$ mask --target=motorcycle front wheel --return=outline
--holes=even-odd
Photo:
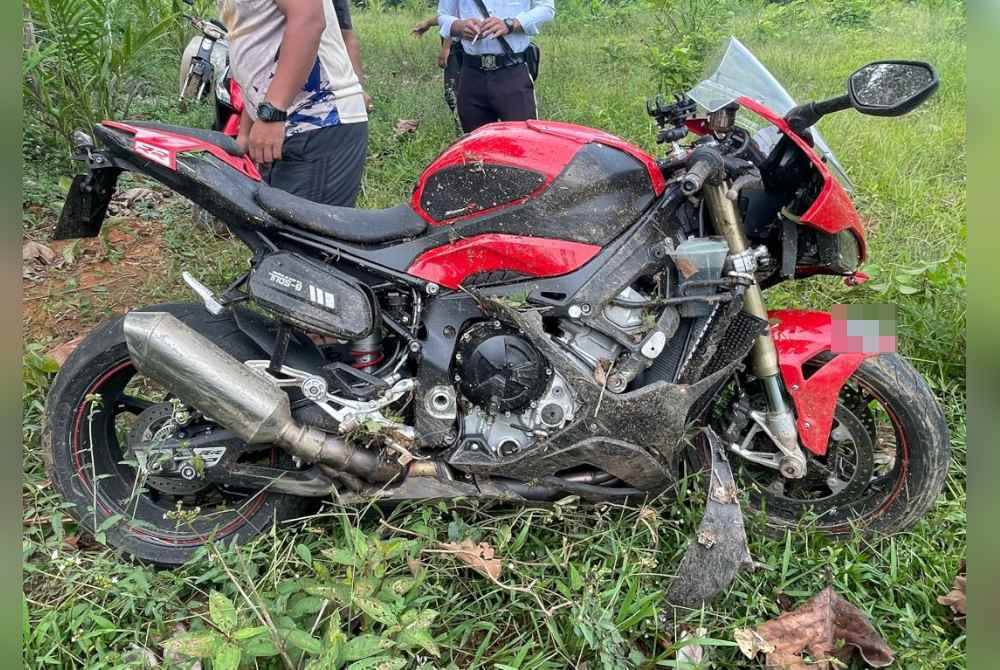
[[[98,326],[70,356],[58,374],[48,397],[42,450],[51,482],[71,505],[70,511],[86,531],[106,538],[106,544],[143,562],[167,566],[183,564],[209,541],[242,543],[270,529],[272,525],[309,513],[310,500],[275,493],[237,491],[196,480],[141,476],[128,446],[137,438],[149,440],[169,415],[170,396],[154,382],[139,373],[130,360],[124,336],[122,316]],[[165,305],[150,309],[169,312],[243,361],[255,355],[228,316],[212,317],[200,305]],[[274,465],[285,456],[274,447],[252,455],[263,464]]]
[[[830,535],[843,535],[858,530],[879,533],[896,533],[911,527],[931,508],[944,487],[950,458],[949,432],[943,411],[923,378],[907,361],[895,354],[884,354],[867,358],[846,383],[839,396],[826,454],[820,457],[807,451],[807,474],[800,480],[787,479],[775,470],[742,459],[734,453],[730,458],[738,484],[749,493],[750,509],[766,514],[769,525],[780,528],[805,522]],[[744,390],[756,410],[765,405],[759,384],[748,384]],[[758,434],[750,448],[756,451],[777,451],[764,435]],[[833,357],[826,353],[813,361],[813,371]],[[717,414],[715,423],[721,427],[727,419]],[[723,393],[731,403],[733,392]]]

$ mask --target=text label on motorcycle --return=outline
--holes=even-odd
[[[310,284],[309,289],[310,301],[330,309],[335,309],[336,303],[336,299],[334,294]],[[269,271],[269,281],[288,288],[292,288],[297,292],[303,291],[303,283],[302,281],[276,271]]]

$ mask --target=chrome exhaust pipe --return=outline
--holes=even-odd
[[[131,312],[124,319],[124,333],[131,359],[139,370],[249,444],[276,444],[309,464],[320,463],[372,482],[388,482],[401,475],[403,469],[396,463],[384,463],[377,452],[351,446],[339,438],[313,427],[299,424],[292,416],[288,395],[270,379],[258,374],[168,312]]]

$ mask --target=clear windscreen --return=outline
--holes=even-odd
[[[708,112],[713,112],[744,96],[760,102],[782,116],[798,104],[780,83],[738,39],[731,37],[706,77],[688,92],[688,96]],[[760,120],[755,123],[749,120],[746,114],[740,114],[739,122],[754,133],[754,139],[765,153],[769,153],[780,138],[780,134],[775,127]],[[817,152],[826,159],[826,165],[848,191],[853,188],[842,167],[817,129],[813,127],[812,131]]]

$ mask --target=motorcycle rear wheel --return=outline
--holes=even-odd
[[[182,565],[209,541],[243,543],[270,529],[275,524],[307,514],[314,502],[293,496],[269,493],[254,494],[228,491],[211,485],[196,494],[182,489],[172,494],[157,490],[152,478],[137,481],[137,470],[129,461],[126,435],[141,413],[164,399],[154,384],[136,371],[129,357],[123,331],[123,316],[98,326],[67,359],[48,395],[43,443],[43,455],[50,480],[71,506],[69,510],[87,532],[105,535],[108,545],[143,562],[165,566]],[[256,355],[228,317],[213,317],[199,305],[166,305],[149,309],[168,311],[243,361]],[[275,461],[282,455],[276,449],[263,451],[264,458]]]
[[[846,535],[858,530],[889,535],[910,528],[931,508],[945,485],[950,457],[949,432],[943,411],[923,378],[907,361],[895,354],[884,354],[867,358],[846,383],[839,398],[827,454],[819,457],[807,452],[807,475],[801,480],[787,480],[777,472],[730,455],[737,483],[749,493],[750,510],[765,513],[769,525],[778,529],[805,522],[830,535]],[[825,353],[813,361],[816,369],[833,356]],[[764,449],[766,440],[763,436],[754,448]]]

